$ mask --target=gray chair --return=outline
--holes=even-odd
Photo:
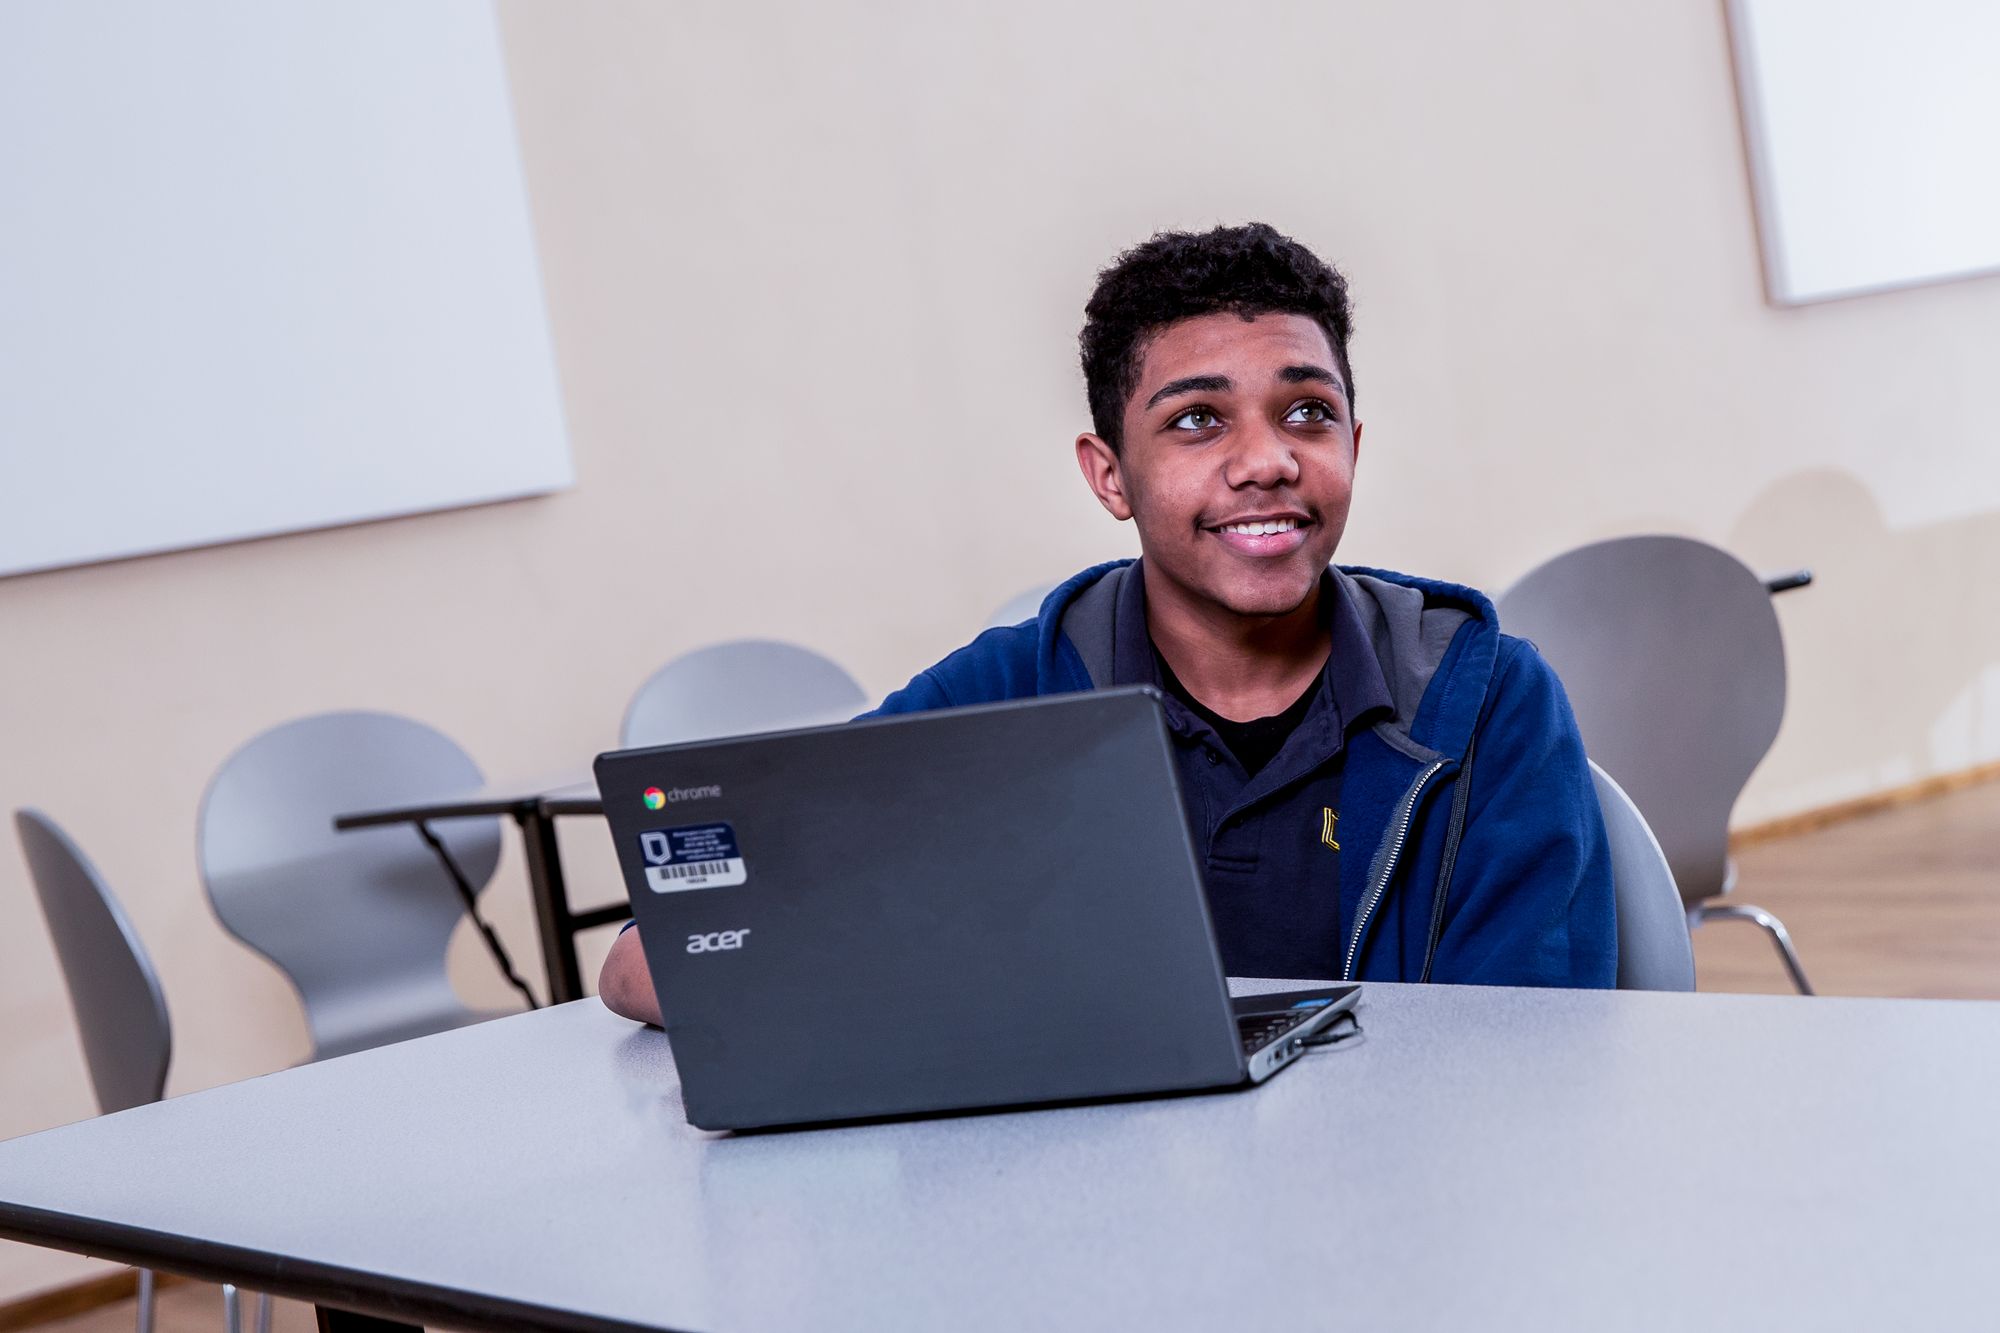
[[[1556,669],[1566,688],[1590,755],[1616,774],[1663,848],[1693,926],[1714,919],[1748,919],[1767,930],[1797,990],[1813,993],[1788,933],[1774,915],[1752,905],[1715,901],[1732,892],[1737,874],[1728,848],[1729,815],[1745,783],[1774,740],[1784,711],[1786,688],[1784,649],[1770,595],[1810,578],[1802,574],[1768,584],[1731,555],[1704,543],[1676,536],[1641,536],[1599,542],[1565,553],[1532,570],[1498,600],[1501,628],[1533,641]]]
[[[100,1113],[108,1114],[155,1102],[163,1096],[172,1048],[170,1017],[155,968],[128,917],[97,869],[60,827],[39,810],[23,809],[15,812],[15,822],[30,874],[63,974]],[[138,1333],[150,1333],[154,1323],[155,1283],[152,1270],[139,1269]],[[231,1333],[240,1326],[238,1289],[224,1284],[225,1322]],[[259,1333],[269,1333],[270,1296],[262,1295],[258,1311]]]
[[[1039,584],[1023,591],[998,608],[986,621],[984,628],[990,628],[1015,625],[1037,617],[1043,602],[1058,585],[1054,583]]]
[[[1607,832],[1613,876],[1618,946],[1617,988],[1627,990],[1694,991],[1695,968],[1688,920],[1666,857],[1635,803],[1604,770],[1592,761],[1590,769]]]
[[[265,731],[237,750],[216,773],[203,797],[198,822],[198,860],[210,903],[225,929],[287,974],[301,999],[317,1060],[453,1028],[496,1016],[466,1007],[446,975],[446,949],[467,905],[416,827],[396,825],[337,832],[330,822],[337,813],[478,787],[484,779],[470,757],[448,737],[421,723],[390,714],[353,711],[309,716]],[[489,881],[499,860],[501,836],[497,818],[439,820],[436,829],[475,893]]]
[[[630,702],[620,731],[621,745],[628,748],[746,734],[845,721],[868,708],[871,701],[862,688],[838,663],[801,646],[777,641],[740,639],[694,650],[668,663],[643,683]]]

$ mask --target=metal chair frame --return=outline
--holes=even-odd
[[[171,1021],[156,969],[116,895],[81,848],[47,815],[33,808],[16,811],[16,827],[65,981],[100,1112],[108,1114],[157,1101],[163,1097],[172,1049]],[[153,1333],[156,1308],[155,1272],[137,1269],[136,1333]],[[225,1333],[240,1333],[240,1292],[233,1284],[223,1284]],[[271,1296],[259,1293],[256,1333],[270,1333]]]
[[[1697,980],[1688,923],[1670,865],[1638,807],[1610,775],[1593,761],[1590,770],[1608,836],[1614,881],[1618,942],[1617,988],[1631,990],[1693,991]]]
[[[344,711],[307,716],[266,730],[239,747],[218,769],[203,797],[198,822],[198,862],[210,905],[226,930],[281,969],[297,992],[311,1033],[315,1060],[453,1028],[496,1016],[466,1007],[451,984],[445,964],[449,940],[467,912],[467,898],[490,882],[500,857],[501,831],[498,818],[439,820],[433,831],[465,878],[465,898],[418,830],[405,825],[335,831],[331,819],[343,811],[480,787],[484,780],[475,762],[448,737],[419,722],[385,712]]]
[[[1714,920],[1745,920],[1767,931],[1792,983],[1802,995],[1814,993],[1789,933],[1773,913],[1752,905],[1719,901],[1735,889],[1735,867],[1727,846],[1729,814],[1743,786],[1774,740],[1785,708],[1784,642],[1770,598],[1813,582],[1806,569],[1762,579],[1726,551],[1680,536],[1637,536],[1595,543],[1561,554],[1531,571],[1498,599],[1502,629],[1534,641],[1564,680],[1590,753],[1615,771],[1664,848],[1684,900],[1689,928]]]

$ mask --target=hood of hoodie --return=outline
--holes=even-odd
[[[1472,588],[1370,568],[1333,566],[1329,571],[1364,622],[1391,696],[1393,713],[1372,727],[1386,744],[1420,763],[1461,760],[1487,699],[1500,644],[1497,616],[1489,599]],[[1090,689],[1109,685],[1120,590],[1125,579],[1140,577],[1137,561],[1123,559],[1084,570],[1053,590],[1042,603],[1036,625],[1038,676],[1053,685],[1082,673]]]

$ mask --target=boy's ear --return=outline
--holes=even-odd
[[[1086,433],[1078,436],[1075,445],[1077,462],[1087,484],[1105,510],[1119,521],[1129,521],[1134,515],[1126,493],[1119,455],[1108,442],[1096,434]]]

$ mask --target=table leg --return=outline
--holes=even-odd
[[[422,1326],[404,1323],[327,1306],[315,1306],[319,1333],[422,1333]]]
[[[552,1005],[579,999],[584,994],[575,945],[576,923],[570,912],[563,876],[554,818],[535,806],[520,808],[513,814],[522,833],[547,982]]]

